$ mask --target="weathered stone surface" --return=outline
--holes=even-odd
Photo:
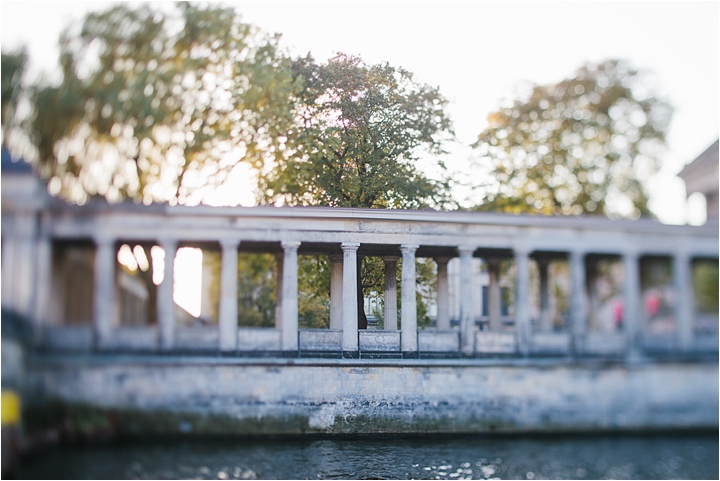
[[[238,349],[242,351],[280,351],[281,347],[281,330],[272,328],[243,328],[237,330],[238,342]]]
[[[536,332],[532,337],[531,352],[535,354],[544,355],[566,355],[570,354],[571,338],[569,333],[557,332]]]
[[[186,327],[177,329],[177,337],[176,344],[178,349],[183,350],[217,350],[219,347],[219,330],[217,326],[204,326],[202,327]],[[233,336],[236,333],[232,332]]]
[[[478,331],[475,332],[476,344],[476,351],[481,354],[514,354],[517,350],[516,336],[514,332],[498,332]]]
[[[369,330],[361,330],[358,332],[359,338],[359,348],[361,352],[400,352],[401,346],[401,331],[377,330],[378,331]]]
[[[453,353],[459,351],[459,330],[433,330],[430,329],[418,331],[418,336],[419,350],[422,352],[444,352]]]
[[[43,339],[43,347],[51,349],[74,351],[88,351],[92,349],[93,345],[93,332],[91,326],[67,326],[57,327],[54,326],[45,328]]]
[[[157,329],[153,327],[122,327],[114,330],[111,343],[112,348],[116,349],[132,351],[155,351],[158,347],[158,336]]]
[[[316,329],[310,330],[299,330],[299,349],[305,351],[342,351],[342,330]]]
[[[586,333],[584,337],[584,353],[591,355],[620,355],[624,350],[625,342],[621,333]]]
[[[57,358],[33,362],[27,374],[35,397],[93,406],[113,412],[119,421],[118,428],[129,432],[282,433],[531,432],[633,429],[718,428],[718,365],[703,363],[659,363],[635,365],[592,363],[534,362],[534,366],[518,361],[345,361],[270,360],[266,362],[201,358],[156,358],[140,359],[136,357],[115,359]]]

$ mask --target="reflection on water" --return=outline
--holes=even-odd
[[[191,440],[131,443],[58,450],[27,459],[19,474],[21,478],[101,479],[362,479],[626,479],[718,479],[718,433],[695,434],[564,436],[460,436],[394,437]]]

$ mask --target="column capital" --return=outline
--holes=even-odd
[[[435,260],[437,264],[447,264],[451,259],[451,257],[445,256],[438,256],[440,257],[436,257]]]
[[[359,249],[360,243],[356,242],[344,242],[340,244],[343,251],[344,252],[355,252]]]
[[[338,264],[343,262],[343,255],[341,254],[331,254],[328,256],[331,263],[338,263]]]
[[[413,244],[403,244],[401,245],[400,246],[400,250],[403,255],[409,254],[413,254],[413,256],[419,247],[419,245]]]
[[[621,255],[622,258],[634,261],[636,261],[640,258],[640,254],[638,250],[634,249],[627,249],[629,250],[624,250]]]
[[[297,250],[301,244],[301,242],[296,240],[286,240],[288,241],[283,241],[282,240],[281,245],[284,250]]]
[[[117,241],[117,238],[103,232],[100,232],[93,235],[93,240],[96,246],[106,246],[111,245]]]
[[[477,247],[473,245],[461,245],[457,247],[458,254],[462,257],[471,257],[476,249],[477,249]]]
[[[672,251],[672,256],[673,258],[685,261],[689,261],[693,256],[685,249],[680,249],[673,252]]]
[[[170,249],[176,249],[178,244],[178,240],[174,238],[171,238],[168,237],[164,238],[158,238],[157,241],[160,246],[161,247],[165,250]]]
[[[528,257],[532,251],[533,250],[529,247],[524,245],[515,245],[513,248],[513,252],[515,256],[521,256]]]
[[[383,256],[382,259],[385,263],[396,263],[400,258],[400,256]]]
[[[241,241],[236,239],[223,239],[219,241],[219,243],[222,249],[237,249],[241,243]]]

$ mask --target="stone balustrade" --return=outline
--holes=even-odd
[[[717,333],[701,337],[695,332],[691,266],[694,259],[718,259],[718,225],[698,227],[665,225],[646,219],[634,221],[597,218],[521,216],[486,213],[320,208],[144,206],[95,202],[82,206],[70,206],[56,201],[27,210],[3,208],[3,305],[33,319],[37,342],[49,349],[162,352],[219,352],[238,355],[271,354],[290,356],[334,354],[352,357],[377,354],[396,357],[509,355],[514,356],[571,355],[636,356],[653,347],[644,331],[639,262],[644,256],[662,256],[672,260],[676,330],[667,336],[667,350],[681,352],[717,349]],[[164,262],[164,281],[157,287],[157,327],[117,325],[115,277],[117,246],[124,242],[143,242],[161,246],[168,260],[182,246],[215,246],[221,254],[219,316],[215,326],[179,327],[173,295],[173,262]],[[238,253],[251,246],[253,252],[277,253],[280,268],[275,328],[242,328],[237,326]],[[70,325],[51,313],[57,287],[52,263],[58,246],[90,242],[94,247],[91,325]],[[616,332],[602,333],[588,329],[588,263],[589,256],[618,258],[623,268],[623,327]],[[329,256],[331,268],[329,330],[298,329],[298,254],[317,254]],[[384,330],[358,330],[357,259],[361,256],[377,256],[385,262]],[[401,286],[415,286],[416,276],[415,259],[425,257],[437,261],[437,315],[435,328],[418,330],[415,289],[402,289],[400,313],[396,308],[397,292],[396,265],[402,259]],[[549,315],[549,260],[567,259],[570,279],[569,324],[563,332],[553,332]],[[512,330],[503,330],[500,308],[499,259],[514,261],[515,305]],[[479,293],[472,281],[472,261],[477,257],[485,260],[489,277],[487,324],[480,330],[473,313]],[[448,262],[459,262],[459,325],[454,329],[450,320]],[[532,319],[530,260],[536,261],[539,278],[539,317]]]

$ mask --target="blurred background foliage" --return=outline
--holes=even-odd
[[[696,305],[695,308],[698,313],[717,315],[719,308],[719,266],[717,260],[703,259],[695,261],[694,266],[692,279]]]
[[[422,151],[435,155],[435,167],[440,171],[446,170],[439,157],[443,152],[443,143],[452,138],[451,123],[445,111],[447,102],[437,89],[416,81],[410,72],[387,64],[367,65],[358,57],[339,54],[324,64],[317,64],[310,56],[293,61],[293,72],[304,88],[297,95],[295,108],[298,125],[288,136],[292,154],[281,162],[270,165],[260,176],[260,203],[378,208],[421,208],[431,206],[447,206],[450,202],[448,180],[433,180],[417,168],[416,162]]]
[[[63,79],[57,84],[41,81],[26,92],[34,108],[27,122],[27,133],[34,148],[33,157],[37,168],[49,182],[49,191],[80,204],[95,194],[111,201],[126,199],[142,202],[200,203],[201,197],[222,182],[232,167],[242,160],[258,167],[278,152],[281,137],[292,122],[291,96],[294,91],[290,60],[279,53],[277,36],[269,36],[242,22],[232,8],[181,2],[162,9],[146,4],[120,4],[100,13],[88,13],[79,31],[69,26],[60,37],[60,65]]]
[[[483,164],[492,172],[487,182],[476,185],[485,192],[485,201],[476,210],[574,215],[587,214],[633,218],[649,215],[645,181],[658,170],[661,156],[665,148],[665,137],[672,115],[672,108],[653,90],[653,78],[648,72],[638,71],[622,60],[608,60],[601,63],[584,65],[572,76],[556,84],[545,85],[519,84],[516,99],[505,101],[501,108],[487,117],[489,125],[479,136],[475,144]]]

